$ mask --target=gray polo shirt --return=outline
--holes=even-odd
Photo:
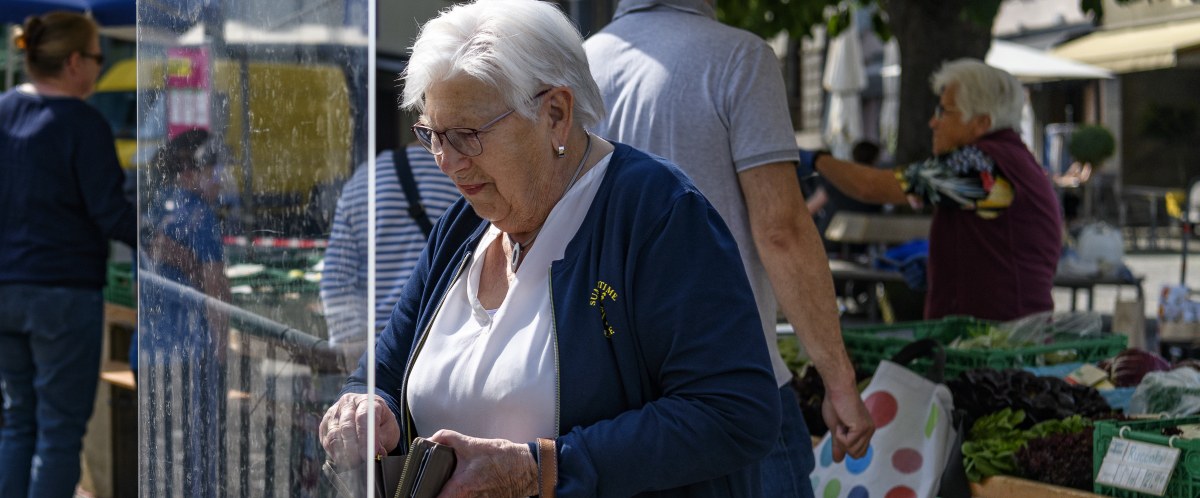
[[[737,176],[739,172],[770,163],[799,160],[778,58],[764,41],[751,33],[718,23],[712,17],[712,9],[702,0],[644,1],[622,2],[613,22],[586,41],[585,46],[593,76],[598,83],[608,115],[593,131],[597,134],[667,158],[686,172],[720,213],[736,238],[759,310],[776,377],[782,387],[792,376],[779,355],[775,332],[777,302],[752,239],[745,203]]]

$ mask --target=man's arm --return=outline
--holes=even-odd
[[[805,350],[824,380],[826,391],[824,418],[835,436],[835,458],[840,460],[843,451],[859,457],[864,454],[874,429],[872,421],[857,392],[854,371],[843,344],[837,310],[833,282],[821,240],[803,199],[794,163],[781,162],[755,167],[739,173],[739,180],[745,199],[754,241],[782,310],[793,326]]]
[[[319,285],[319,293],[332,343],[343,345],[349,343],[366,342],[370,330],[366,323],[368,293],[365,282],[359,282],[360,262],[366,262],[365,252],[367,243],[365,227],[358,225],[356,213],[366,214],[366,200],[365,173],[368,168],[362,166],[344,187],[336,206],[328,245],[325,252],[324,269]]]
[[[227,303],[232,301],[231,291],[228,278],[225,273],[225,264],[219,261],[201,263],[201,272],[199,282],[200,290],[207,295]],[[206,311],[209,326],[218,360],[223,362],[226,354],[229,316],[224,312],[210,306]]]
[[[906,196],[899,181],[895,175],[895,170],[874,168],[837,159],[827,154],[821,154],[817,158],[814,168],[819,174],[847,195],[862,202],[877,204],[907,204]]]

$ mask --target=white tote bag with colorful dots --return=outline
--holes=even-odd
[[[937,495],[940,480],[955,441],[952,395],[945,385],[930,380],[892,361],[882,360],[862,397],[875,423],[876,431],[863,458],[856,459],[848,456],[840,463],[832,462],[832,439],[828,433],[815,448],[816,466],[811,476],[816,498],[931,498]],[[896,355],[892,360],[907,364],[914,357],[931,352],[936,358],[929,377],[941,380],[945,354],[939,345],[917,341]]]

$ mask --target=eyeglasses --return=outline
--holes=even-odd
[[[443,144],[447,143],[461,154],[467,157],[474,157],[482,154],[483,149],[478,135],[486,132],[493,126],[511,114],[515,112],[515,109],[510,109],[477,129],[467,128],[450,128],[440,132],[423,125],[415,125],[411,128],[418,140],[427,150],[436,155],[440,155],[444,152]],[[531,100],[537,100],[551,90],[548,88],[534,95]]]
[[[940,102],[935,107],[934,113],[934,117],[939,120],[943,119],[943,116],[948,113],[959,112],[957,109],[948,109],[944,107]]]
[[[79,52],[82,57],[93,59],[97,64],[102,66],[104,64],[105,58],[103,54],[95,54],[84,52]]]

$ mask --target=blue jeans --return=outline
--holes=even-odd
[[[4,424],[0,431],[0,497],[72,498],[80,475],[80,453],[87,423],[92,413],[99,378],[103,317],[103,302],[100,290],[26,285],[0,285],[0,391],[3,395]]]
[[[815,465],[815,458],[811,438],[792,387],[788,384],[780,388],[780,396],[782,408],[782,422],[780,435],[769,455],[761,461],[759,466],[762,477],[763,497],[788,497],[813,498],[814,494],[809,476]]]

